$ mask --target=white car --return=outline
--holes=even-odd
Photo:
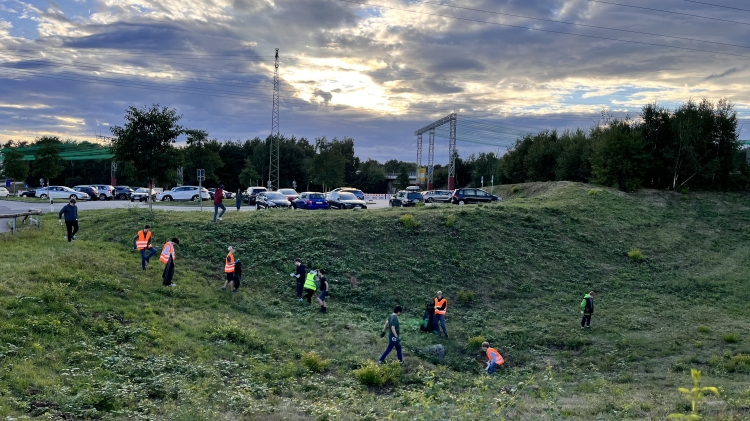
[[[70,188],[63,186],[49,186],[36,189],[36,197],[43,199],[46,199],[50,197],[54,199],[58,198],[65,199],[70,199],[74,198],[78,200],[89,200],[89,195],[85,193],[76,191]]]
[[[90,185],[88,186],[96,188],[99,194],[99,200],[110,200],[114,198],[115,190],[114,186],[108,185]]]
[[[0,187],[0,197],[8,197],[10,194],[8,190],[4,187]]]
[[[198,201],[200,187],[196,186],[179,186],[167,191],[162,192],[157,195],[157,201]],[[204,200],[210,200],[211,197],[207,189],[203,188],[200,196]]]

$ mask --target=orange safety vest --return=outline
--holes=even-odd
[[[167,242],[164,246],[162,252],[161,251],[160,261],[166,264],[168,263],[170,256],[174,262],[175,259],[174,246],[171,242]]]
[[[226,259],[224,271],[226,273],[233,273],[235,270],[235,259],[233,255],[232,254],[228,254]]]
[[[501,365],[504,364],[504,360],[502,356],[498,351],[493,348],[488,348],[486,354],[489,360],[489,361],[493,361],[493,355],[495,355],[494,359],[497,365]]]
[[[136,246],[138,250],[146,250],[150,242],[152,234],[150,231],[148,233],[144,233],[144,231],[139,231],[138,233],[138,237],[136,242]]]
[[[434,301],[434,306],[437,307],[442,307],[444,303],[446,307],[442,310],[440,310],[436,308],[434,314],[437,315],[445,315],[447,310],[447,300],[444,296],[442,300],[438,300],[437,296]]]

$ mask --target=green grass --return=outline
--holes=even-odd
[[[122,420],[382,420],[588,420],[665,419],[668,413],[684,412],[684,400],[676,388],[690,383],[690,368],[701,369],[704,383],[721,388],[721,397],[700,407],[705,420],[745,420],[750,406],[750,311],[748,290],[750,201],[745,195],[692,192],[686,202],[675,193],[643,192],[631,195],[607,189],[592,197],[589,186],[572,183],[523,184],[523,195],[492,206],[430,207],[408,210],[418,225],[405,227],[400,208],[356,212],[228,212],[216,226],[199,213],[153,212],[137,208],[80,212],[80,240],[69,245],[62,240],[63,230],[49,215],[44,217],[41,230],[0,237],[0,290],[0,417],[62,418]],[[145,223],[151,224],[158,249],[166,239],[178,235],[176,288],[162,288],[158,261],[141,272],[139,255],[132,250],[132,236]],[[297,302],[290,274],[297,255],[311,268],[327,268],[331,292],[328,313]],[[406,366],[372,366],[387,344],[378,334],[395,304],[404,305],[401,326]],[[439,288],[448,297],[448,340],[418,331],[423,309]],[[221,290],[223,259],[230,243],[244,266],[244,285],[236,295]],[[508,361],[494,379],[484,376],[480,337],[489,341]],[[597,291],[591,330],[580,330],[579,304],[585,292]],[[421,350],[440,342],[446,349],[441,361]],[[648,259],[634,265],[627,254],[635,243]],[[727,332],[738,332],[736,342],[726,341]],[[510,186],[499,186],[494,193],[504,196]]]

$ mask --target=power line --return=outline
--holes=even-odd
[[[629,40],[592,35],[579,34],[567,32],[507,24],[460,17],[435,13],[417,11],[389,6],[380,5],[354,0],[335,0],[338,1],[378,8],[402,11],[416,14],[448,18],[465,21],[527,30],[541,32],[595,39],[659,47],[714,54],[746,58],[750,58],[748,55],[723,52],[694,48],[640,41]],[[588,0],[591,1],[599,1],[597,0]]]
[[[750,12],[750,9],[745,9],[734,7],[722,5],[711,3],[693,0],[681,0],[681,1],[693,3],[706,5],[713,6],[715,7],[728,9],[741,11]]]
[[[671,14],[693,17],[724,22],[750,26],[750,23],[742,22],[719,18],[710,17],[706,16],[687,13],[681,12],[677,12],[668,10],[652,8],[640,6],[636,6],[612,2],[601,0],[588,0],[589,2],[593,2],[631,8],[644,10],[661,12]]]
[[[586,28],[601,29],[613,31],[668,38],[727,46],[750,49],[750,46],[718,42],[686,37],[653,33],[624,29],[615,28],[571,22],[542,18],[533,17],[524,15],[492,11],[459,6],[455,6],[442,3],[427,1],[421,1],[420,4],[429,4],[444,7],[492,14],[504,16],[515,17],[560,24],[582,27]]]

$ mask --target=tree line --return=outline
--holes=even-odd
[[[58,156],[61,145],[71,143],[109,149],[118,165],[116,175],[119,184],[146,186],[151,179],[159,186],[169,187],[179,184],[198,185],[197,170],[204,168],[207,188],[223,184],[231,190],[264,184],[268,177],[270,145],[278,140],[280,188],[291,187],[295,182],[299,190],[328,190],[341,186],[350,186],[374,193],[385,193],[388,185],[385,174],[397,173],[395,188],[403,188],[410,184],[408,174],[415,171],[415,163],[393,159],[382,163],[372,159],[362,161],[355,154],[353,139],[301,138],[283,136],[221,142],[202,130],[185,128],[179,124],[181,117],[175,110],[157,105],[142,108],[128,107],[124,124],[110,129],[115,137],[110,147],[87,142],[63,141],[53,136],[39,137],[36,142],[35,161],[23,161],[23,154],[16,148],[31,145],[25,142],[7,142],[3,150],[3,176],[37,186],[39,176],[56,184],[72,185],[109,182],[110,160],[92,160],[64,161]],[[688,186],[706,189],[744,188],[750,181],[750,172],[739,137],[738,120],[734,105],[723,99],[715,103],[705,99],[700,102],[687,101],[672,111],[653,103],[643,107],[638,119],[612,117],[606,114],[591,128],[563,131],[549,130],[523,136],[502,156],[490,152],[466,157],[455,156],[456,186],[488,186],[493,178],[496,184],[567,180],[613,186],[629,192],[644,187],[663,189],[679,189]],[[434,188],[445,188],[448,183],[448,166],[436,165],[433,174]],[[186,140],[184,146],[175,144],[180,137]],[[178,167],[183,169],[182,179],[178,178]]]

